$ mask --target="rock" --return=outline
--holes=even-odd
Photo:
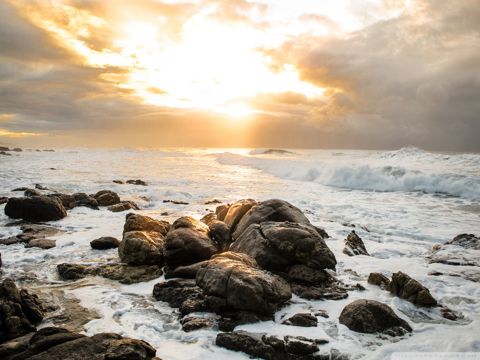
[[[178,266],[172,269],[168,267],[166,267],[166,271],[165,276],[166,279],[171,278],[176,278],[195,279],[198,271],[205,263],[205,261],[201,261],[203,262],[199,262],[189,265],[182,266]]]
[[[8,199],[8,197],[1,196],[0,199],[0,205],[7,203]]]
[[[255,205],[257,204],[255,200],[251,199],[245,199],[238,201],[230,206],[223,220],[232,231],[234,231],[237,225],[245,214]]]
[[[168,200],[163,200],[163,203],[170,203],[178,205],[189,205],[189,203],[188,202],[173,200],[166,199]]]
[[[414,304],[428,307],[437,305],[437,301],[433,298],[428,289],[412,278],[406,274],[401,272],[397,272],[392,275],[392,279],[389,286],[389,289],[391,293],[397,296],[413,303]]]
[[[96,199],[84,193],[75,193],[72,195],[75,200],[75,207],[80,206],[82,206],[90,208],[96,210],[98,210],[98,203]]]
[[[219,330],[224,331],[232,331],[238,326],[245,324],[256,323],[262,321],[272,321],[273,317],[270,315],[266,315],[253,312],[249,311],[240,311],[237,310],[233,311],[227,311],[222,313],[220,318],[218,322],[218,326]]]
[[[430,263],[441,263],[449,265],[472,266],[480,267],[480,237],[470,234],[461,234],[442,245],[435,245],[432,254],[428,255]]]
[[[134,339],[126,338],[114,333],[100,333],[90,337],[72,332],[62,328],[50,327],[45,327],[29,337],[22,338],[20,342],[16,340],[4,344],[0,346],[0,354],[3,355],[2,359],[9,360],[51,360],[55,359],[70,360],[88,359],[93,360],[151,360],[155,359],[156,350],[146,342]]]
[[[35,184],[35,189],[42,190],[49,190],[48,188],[40,184]]]
[[[11,149],[11,151],[17,152],[21,152],[24,151],[20,148],[16,147],[16,148]]]
[[[17,187],[19,188],[15,188],[11,191],[17,192],[15,191],[19,191],[23,192],[29,189],[30,188],[24,187]]]
[[[48,196],[58,198],[61,202],[65,209],[70,210],[76,207],[77,205],[75,198],[73,195],[64,194],[54,193],[56,194],[46,195]]]
[[[36,330],[35,326],[43,320],[43,309],[36,295],[30,294],[26,289],[19,290],[12,279],[6,278],[0,284],[0,343],[25,335]]]
[[[407,322],[396,315],[390,307],[377,301],[361,299],[353,302],[346,306],[342,311],[339,318],[340,323],[346,326],[351,330],[363,333],[385,333],[392,336],[399,336],[412,331],[411,327]]]
[[[216,256],[207,262],[198,272],[196,278],[196,283],[203,291],[206,296],[210,307],[216,312],[221,312],[227,310],[241,310],[255,312],[268,315],[272,314],[279,306],[287,301],[291,298],[291,292],[290,287],[286,281],[279,277],[259,269],[255,264],[254,260],[245,255],[228,252]]]
[[[182,326],[182,330],[186,332],[189,332],[212,326],[212,324],[210,320],[205,318],[192,317],[190,318],[186,318],[181,321]]]
[[[298,313],[283,321],[282,324],[303,327],[316,327],[318,323],[317,317],[309,313]]]
[[[354,230],[352,230],[345,240],[345,246],[343,250],[343,253],[347,254],[348,256],[363,255],[369,255],[361,238],[356,234]]]
[[[9,198],[4,209],[6,215],[15,219],[22,219],[26,221],[38,222],[45,221],[53,221],[62,219],[67,215],[66,211],[61,202],[55,198],[44,196],[37,196],[29,198],[27,197],[17,198]]]
[[[310,222],[302,212],[302,211],[291,204],[285,201],[277,199],[272,199],[258,203],[249,210],[241,219],[237,226],[233,228],[230,226],[233,232],[233,237],[235,241],[250,225],[256,224],[260,224],[264,222],[289,222],[307,225],[311,225]],[[226,221],[227,225],[230,224]]]
[[[312,355],[319,350],[317,341],[300,337],[291,337],[287,336],[282,339],[273,336],[269,336],[262,334],[249,333],[244,331],[235,331],[233,332],[218,333],[216,340],[216,345],[231,350],[244,352],[252,357],[270,360],[310,359],[317,359]]]
[[[305,299],[310,300],[339,300],[344,299],[348,297],[348,290],[359,290],[358,288],[345,286],[341,283],[336,280],[332,279],[333,280],[325,284],[317,285],[313,285],[311,284],[307,285],[299,283],[290,283],[292,292],[298,296]]]
[[[222,202],[217,199],[211,199],[213,200],[208,200],[204,202],[205,205],[220,204],[222,204],[220,203]]]
[[[137,204],[132,201],[123,201],[117,204],[113,205],[112,205],[108,207],[108,210],[114,212],[120,212],[128,210],[138,210],[140,209]]]
[[[132,265],[156,265],[163,266],[164,260],[164,237],[161,233],[153,231],[128,231],[123,234],[123,238],[118,247],[118,253],[122,262]]]
[[[194,280],[170,280],[170,281],[159,283],[154,286],[153,293],[153,297],[157,300],[167,302],[172,307],[188,309],[194,311],[183,311],[182,314],[185,314],[196,311],[204,311],[207,309],[206,304],[202,290],[197,286]],[[195,304],[197,306],[191,306]]]
[[[41,192],[35,189],[28,189],[24,191],[24,196],[26,197],[41,196],[42,194]]]
[[[209,213],[201,219],[209,228],[209,237],[213,240],[217,247],[218,252],[228,251],[229,247],[232,242],[232,238],[231,234],[230,229],[226,223],[222,221],[217,220],[215,213]]]
[[[117,204],[120,202],[120,197],[114,192],[110,190],[102,190],[98,192],[92,197],[97,201],[99,207],[100,206],[109,206]]]
[[[161,267],[154,265],[150,265],[132,266],[124,264],[111,264],[97,265],[69,264],[65,263],[57,265],[57,270],[60,276],[64,280],[76,280],[84,278],[88,276],[99,276],[113,280],[119,281],[120,283],[129,284],[150,281],[159,277],[163,274]]]
[[[390,281],[387,277],[380,273],[370,273],[368,279],[368,283],[381,287],[383,289],[388,289],[390,285]]]
[[[113,180],[113,183],[119,184],[123,184],[125,183],[121,180]]]
[[[90,242],[92,249],[103,250],[109,249],[118,248],[120,241],[114,237],[106,236],[108,237],[101,237]]]
[[[182,265],[187,265],[209,259],[213,254],[217,253],[217,246],[209,236],[209,230],[208,226],[201,222],[190,217],[181,217],[174,222],[165,240],[165,263],[171,268]]]
[[[48,249],[52,248],[56,246],[56,242],[55,240],[45,239],[33,239],[29,241],[25,246],[27,248],[37,247],[43,249]]]
[[[138,179],[134,180],[128,180],[127,179],[126,184],[139,185],[143,186],[147,186],[147,183],[145,181]]]
[[[237,238],[230,248],[230,250],[247,254],[253,257],[263,269],[274,271],[286,271],[288,267],[297,264],[301,264],[314,269],[335,269],[336,261],[335,257],[328,247],[323,239],[313,227],[307,225],[289,222],[264,222],[260,224],[253,224]]]
[[[11,156],[11,154],[4,151],[0,151],[0,155],[9,156]]]
[[[226,215],[229,209],[230,205],[225,204],[217,207],[216,208],[215,213],[217,217],[217,220],[222,221],[224,221]]]
[[[160,220],[156,220],[150,217],[132,213],[126,214],[126,220],[123,231],[125,233],[131,231],[137,231],[158,232],[165,237],[170,229],[170,224],[166,221]]]

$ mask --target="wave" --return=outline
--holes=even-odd
[[[225,165],[238,165],[252,167],[283,179],[299,181],[314,182],[324,185],[346,189],[385,192],[419,192],[431,194],[440,194],[476,200],[480,200],[480,176],[454,173],[448,172],[430,173],[402,166],[362,164],[357,166],[354,162],[346,163],[338,163],[334,161],[307,161],[301,158],[291,159],[269,159],[225,153],[216,157],[218,162]]]

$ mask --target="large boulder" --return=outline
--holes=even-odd
[[[353,302],[346,306],[342,311],[339,318],[340,323],[346,326],[351,330],[363,333],[385,333],[394,336],[399,336],[412,331],[412,329],[408,323],[396,315],[390,307],[377,301],[361,299]]]
[[[251,207],[249,211],[243,216],[241,218],[235,228],[230,227],[234,230],[233,235],[235,241],[251,224],[260,224],[264,222],[290,222],[308,225],[311,225],[309,221],[300,209],[285,201],[277,199],[271,199],[258,203]],[[228,214],[224,221],[228,224],[227,220]],[[230,208],[228,212],[230,213]]]
[[[118,253],[122,262],[132,265],[163,265],[164,261],[164,237],[161,233],[153,231],[130,231],[123,234],[123,238],[118,247]]]
[[[389,285],[389,289],[393,294],[410,302],[417,305],[424,306],[428,307],[437,305],[437,302],[430,293],[428,289],[417,281],[406,274],[402,272],[397,272],[392,275],[392,279]]]
[[[146,342],[141,340],[126,338],[114,333],[100,333],[90,337],[80,334],[71,332],[67,329],[52,327],[46,327],[31,335],[0,345],[0,358],[7,360],[78,360],[82,359],[97,360],[151,360],[155,359],[156,350]]]
[[[189,217],[181,217],[174,222],[165,240],[165,261],[168,267],[173,268],[182,265],[188,265],[208,259],[218,251],[215,243],[209,236],[209,227],[204,223]]]
[[[117,204],[120,202],[120,198],[117,193],[114,192],[110,190],[102,190],[98,192],[92,197],[97,201],[99,207],[100,206],[109,206]]]
[[[345,240],[345,246],[342,252],[349,256],[362,255],[369,255],[364,244],[363,240],[358,236],[354,230],[352,230]]]
[[[25,335],[36,330],[35,326],[43,320],[43,308],[36,295],[31,294],[25,289],[18,289],[13,280],[7,278],[0,283],[0,343]]]
[[[244,199],[238,201],[231,205],[229,207],[223,219],[223,220],[232,231],[234,231],[237,225],[242,218],[253,206],[257,204],[256,200],[250,199]]]
[[[152,219],[154,218],[138,214],[130,213],[126,215],[126,220],[124,226],[123,232],[125,233],[131,231],[147,231],[158,232],[165,237],[170,229],[170,225],[167,221]]]
[[[222,312],[226,310],[232,310],[249,311],[264,314],[273,314],[276,309],[291,298],[291,292],[290,287],[286,281],[279,277],[258,268],[254,260],[243,254],[238,254],[230,252],[226,252],[215,256],[210,260],[197,272],[196,283],[207,297],[208,302],[215,312]]]
[[[260,224],[253,224],[240,235],[231,246],[229,250],[247,254],[254,258],[260,266],[264,269],[276,272],[280,271],[285,272],[291,266],[297,264],[301,264],[314,269],[335,269],[336,261],[335,256],[328,247],[323,239],[312,226],[299,223],[287,222],[263,222]]]
[[[5,206],[4,211],[6,215],[12,218],[35,222],[59,220],[67,216],[66,210],[60,201],[56,197],[40,196],[35,196],[33,197],[9,198]]]

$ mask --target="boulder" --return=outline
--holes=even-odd
[[[84,193],[75,193],[72,195],[75,201],[75,207],[80,206],[87,207],[96,210],[98,210],[98,203],[96,199]]]
[[[5,206],[4,211],[7,216],[16,219],[22,219],[26,221],[38,222],[45,221],[53,221],[63,219],[67,214],[65,208],[57,198],[45,196],[34,196],[36,197],[9,198]]]
[[[391,293],[414,304],[428,307],[437,305],[437,302],[430,293],[428,289],[422,285],[417,281],[406,274],[402,272],[397,272],[392,275],[392,279],[389,285],[389,289]]]
[[[279,277],[258,268],[254,260],[242,254],[229,252],[217,255],[210,260],[197,272],[196,283],[207,297],[207,301],[210,307],[216,312],[222,312],[228,310],[239,310],[255,312],[268,315],[273,314],[276,309],[291,298],[291,292],[290,287],[286,281]]]
[[[52,360],[56,359],[69,360],[78,360],[82,359],[97,360],[151,360],[155,359],[156,350],[146,342],[141,340],[126,338],[114,333],[100,333],[90,337],[80,334],[72,332],[66,329],[53,327],[45,327],[32,335],[0,345],[0,358],[7,360]]]
[[[165,237],[170,229],[170,224],[166,221],[161,220],[157,220],[147,216],[131,213],[126,214],[126,220],[123,231],[125,233],[131,231],[137,231],[158,232]]]
[[[455,237],[450,241],[446,242],[445,245],[454,245],[462,247],[466,249],[469,249],[480,250],[480,237],[478,237],[473,234],[460,234]]]
[[[318,323],[317,317],[309,313],[298,313],[283,321],[282,324],[303,327],[316,327]]]
[[[123,234],[123,238],[118,247],[118,253],[122,262],[132,265],[157,265],[162,266],[164,262],[164,237],[161,233],[153,231],[128,231]]]
[[[345,246],[343,250],[343,253],[347,254],[348,256],[363,255],[369,255],[361,238],[356,234],[354,230],[352,230],[345,240]]]
[[[336,261],[335,257],[328,247],[323,239],[312,226],[298,223],[286,222],[264,222],[260,224],[253,224],[238,237],[230,247],[230,250],[247,254],[254,258],[260,266],[264,269],[272,271],[288,271],[288,267],[298,264],[301,264],[314,269],[335,269]]]
[[[90,245],[92,249],[103,250],[109,249],[118,248],[120,241],[114,237],[108,236],[106,237],[102,237],[95,239],[90,242]]]
[[[342,310],[339,319],[340,323],[346,326],[351,330],[363,333],[385,333],[392,336],[396,336],[403,335],[407,332],[413,331],[407,322],[396,315],[390,307],[385,304],[372,300],[359,299],[349,304]]]
[[[234,203],[234,204],[230,205],[227,211],[223,220],[232,231],[234,231],[237,225],[245,214],[255,205],[256,205],[256,201],[252,199],[244,199]]]
[[[384,275],[380,273],[370,273],[368,279],[368,283],[381,287],[383,289],[388,289],[390,285],[390,280]]]
[[[36,295],[29,293],[26,289],[19,290],[11,278],[5,278],[0,284],[0,343],[25,335],[36,330],[35,326],[42,321],[44,311],[42,306]]]
[[[113,205],[109,206],[108,209],[109,211],[116,212],[120,212],[130,210],[138,210],[140,209],[136,203],[132,201],[121,201],[120,203]]]
[[[76,207],[77,206],[75,198],[73,195],[56,193],[54,194],[48,195],[46,196],[58,198],[61,202],[65,209],[70,210]]]
[[[429,263],[441,263],[449,265],[472,266],[480,267],[480,237],[470,234],[461,234],[441,245],[435,245],[432,252],[429,256]]]
[[[110,190],[102,190],[98,192],[92,197],[97,201],[99,207],[100,206],[109,206],[117,204],[120,202],[120,198],[117,193],[114,192]]]
[[[231,234],[230,229],[226,223],[218,220],[215,213],[209,213],[201,219],[209,228],[209,235],[216,245],[219,252],[227,251],[229,247],[232,242],[232,238]]]
[[[129,284],[150,281],[159,277],[163,274],[161,267],[154,265],[148,265],[132,266],[124,264],[108,264],[98,265],[70,264],[64,263],[57,265],[57,269],[59,276],[64,280],[76,280],[84,278],[88,276],[99,276],[113,280],[119,281],[120,283]]]
[[[256,224],[260,224],[264,222],[289,222],[307,225],[311,225],[309,221],[300,209],[285,201],[277,199],[272,199],[258,203],[251,207],[249,211],[243,216],[235,228],[230,227],[233,231],[233,237],[235,241],[242,233],[248,229],[250,225]],[[229,223],[226,220],[227,226]]]
[[[233,332],[218,333],[216,340],[216,345],[230,350],[243,352],[255,358],[271,360],[309,359],[341,359],[338,357],[331,357],[330,354],[323,354],[325,357],[316,356],[312,355],[319,351],[319,344],[325,341],[318,341],[301,337],[286,336],[282,339],[274,336],[269,336],[265,334],[251,333],[243,331],[235,331]]]
[[[215,210],[215,213],[217,217],[217,220],[222,221],[224,221],[226,215],[231,205],[229,204],[222,204],[224,205],[217,206]]]
[[[190,217],[181,217],[174,222],[165,240],[165,263],[171,268],[182,265],[187,265],[209,259],[213,254],[217,253],[217,247],[213,240],[209,237],[209,229],[207,225]]]

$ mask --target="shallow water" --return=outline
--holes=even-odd
[[[434,243],[442,243],[461,233],[480,233],[480,154],[433,154],[412,147],[388,152],[320,150],[314,151],[292,150],[292,154],[264,154],[260,151],[204,149],[200,150],[177,149],[153,151],[64,149],[53,153],[27,152],[0,158],[0,196],[20,196],[11,189],[22,186],[34,187],[35,182],[61,192],[95,192],[102,189],[113,189],[123,199],[136,201],[142,209],[139,213],[172,221],[183,214],[199,218],[216,206],[203,204],[212,199],[229,202],[248,197],[260,200],[279,198],[287,200],[303,210],[313,223],[326,229],[332,238],[326,241],[338,259],[337,274],[343,281],[363,284],[367,291],[351,292],[347,299],[339,301],[308,301],[295,297],[293,303],[276,314],[276,321],[242,326],[248,330],[305,335],[305,329],[278,325],[284,315],[306,310],[327,310],[329,319],[319,317],[319,328],[307,330],[308,337],[327,338],[330,342],[321,349],[335,348],[365,359],[383,359],[396,351],[480,351],[480,284],[459,277],[427,275],[430,271],[459,272],[462,267],[428,263],[425,258]],[[214,346],[215,331],[207,329],[184,334],[173,309],[151,297],[153,285],[163,279],[128,286],[100,278],[91,278],[81,282],[79,287],[68,290],[69,296],[77,297],[85,307],[96,310],[102,317],[85,324],[85,332],[91,334],[102,331],[111,331],[148,341],[158,349],[157,356],[167,359],[248,359],[246,355],[225,350]],[[105,209],[74,208],[66,218],[52,224],[67,231],[56,236],[57,247],[49,250],[0,245],[4,274],[18,279],[37,278],[28,285],[42,288],[53,283],[63,284],[56,275],[56,265],[65,262],[99,262],[117,257],[116,250],[98,251],[90,249],[89,241],[101,236],[121,237],[125,213],[112,213]],[[375,299],[388,304],[414,327],[412,335],[394,339],[354,333],[338,323],[338,316],[344,306],[357,298]],[[409,303],[367,283],[368,273],[378,271],[389,275],[399,270],[404,271],[428,287],[435,298],[464,317],[461,321],[453,322],[443,319],[433,312],[423,313]],[[348,257],[342,253],[343,240],[354,226],[372,256]],[[148,182],[148,187],[111,183],[115,179],[142,179]],[[18,233],[18,227],[1,226],[0,237]],[[190,205],[163,203],[165,199],[185,201]],[[0,224],[4,225],[10,221],[1,211]]]

